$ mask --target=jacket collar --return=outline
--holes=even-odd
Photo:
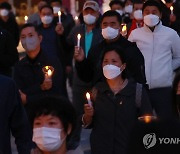
[[[133,79],[128,79],[128,83],[121,91],[116,94],[117,95],[118,94],[126,96],[130,96],[134,93],[135,93],[133,86],[134,86],[135,82]],[[107,83],[108,82],[103,81],[105,82],[101,82],[96,85],[97,90],[101,93],[107,93],[111,92],[112,94],[112,91]]]
[[[150,33],[156,32],[160,30],[162,26],[162,22],[161,21],[157,24],[159,25],[156,25],[154,31],[151,31],[149,27],[148,26],[144,24],[144,27],[143,27],[146,32],[152,32]]]

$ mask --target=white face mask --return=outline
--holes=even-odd
[[[159,22],[160,20],[158,16],[156,15],[151,14],[144,16],[144,22],[148,27],[152,27],[156,26]]]
[[[21,43],[23,47],[26,51],[33,51],[38,47],[36,46],[40,45],[40,43],[38,37],[34,36],[32,37],[27,37],[23,39],[21,39]]]
[[[122,16],[124,12],[122,11],[124,10],[114,10],[117,12]]]
[[[127,13],[132,13],[133,11],[133,6],[131,5],[127,5],[126,7],[125,5],[124,11]]]
[[[60,134],[61,134],[62,129],[54,128],[42,127],[40,128],[34,128],[33,131],[33,139],[32,139],[36,144],[42,151],[46,151],[50,152],[55,151],[59,149],[63,143],[65,139],[66,138],[62,139]]]
[[[41,17],[41,20],[43,24],[50,24],[52,22],[53,18],[52,16],[45,16]]]
[[[114,65],[109,64],[111,65],[105,65],[103,68],[103,72],[104,76],[108,79],[114,79],[115,78],[122,73],[121,69],[119,69],[121,68]]]
[[[10,12],[6,9],[2,9],[1,11],[0,9],[0,15],[3,16],[7,16],[9,13]]]
[[[104,39],[110,40],[116,38],[117,37],[119,33],[119,29],[116,29],[109,27],[102,29],[102,34]]]
[[[96,17],[90,14],[86,15],[84,15],[83,18],[85,23],[89,25],[94,24],[96,20]]]
[[[53,7],[53,13],[55,14],[59,13],[57,12],[60,11],[60,7]]]
[[[135,19],[138,20],[142,20],[143,19],[142,10],[138,10],[134,11],[134,15],[133,13]]]

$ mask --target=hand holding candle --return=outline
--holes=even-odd
[[[80,43],[81,35],[79,33],[77,36],[77,47],[80,48]]]
[[[58,11],[59,23],[61,23],[61,11]]]
[[[92,106],[92,102],[90,98],[90,95],[87,91],[86,96],[87,100],[89,105]]]

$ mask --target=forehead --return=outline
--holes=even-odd
[[[85,12],[97,12],[93,10],[93,9],[89,7],[84,10],[82,11]]]
[[[112,6],[112,10],[116,9],[117,8],[124,8],[119,4],[113,4]]]
[[[52,2],[51,5],[52,7],[56,6],[60,6],[62,5],[58,2]]]
[[[61,122],[60,118],[56,116],[50,114],[48,115],[41,115],[35,118],[35,120],[40,120],[44,122],[51,120],[56,120]]]
[[[23,29],[22,28],[21,35],[25,34],[34,33],[38,33],[36,32],[34,27],[27,27]]]
[[[159,9],[157,8],[159,7],[153,6],[147,6],[145,7],[143,12],[147,12],[147,11],[151,12],[155,11],[160,13]]]
[[[134,8],[138,8],[142,9],[143,5],[144,4],[139,3],[135,3],[134,6]]]
[[[102,21],[102,23],[106,22],[109,23],[114,22],[118,22],[118,20],[116,16],[106,16],[108,17],[104,17]]]
[[[111,51],[107,51],[109,52],[105,53],[104,58],[109,59],[113,59],[111,58],[116,59],[120,59],[120,57],[117,53],[117,52],[113,50]]]
[[[53,13],[51,9],[47,7],[44,7],[41,11],[41,13]]]

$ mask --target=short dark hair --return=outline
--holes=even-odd
[[[157,1],[155,0],[147,0],[144,4],[142,9],[142,13],[146,7],[149,6],[153,6],[157,7],[161,14],[162,12],[161,4]]]
[[[53,14],[53,8],[49,5],[45,5],[40,8],[40,12],[43,10],[41,9],[48,8],[52,11]]]
[[[124,53],[125,51],[123,48],[119,47],[118,47],[115,45],[107,45],[103,52],[101,59],[101,65],[102,65],[105,54],[111,51],[115,51],[119,56],[120,60],[121,58],[122,63],[126,63],[126,58]],[[127,69],[123,70],[122,74],[122,78],[125,79],[127,76],[126,70]]]
[[[22,30],[28,27],[33,27],[38,34],[39,35],[41,35],[40,31],[39,31],[37,26],[31,23],[29,23],[22,25],[22,26],[20,30],[20,34],[22,31]]]
[[[119,13],[115,11],[111,10],[108,10],[110,11],[106,11],[102,16],[101,20],[101,24],[103,20],[105,17],[114,17],[115,16],[120,24],[122,21],[122,19]]]
[[[113,5],[119,5],[123,7],[124,7],[124,3],[118,0],[112,0],[109,4],[110,9]]]
[[[2,2],[0,5],[0,9],[4,9],[11,10],[12,9],[11,5],[7,2]]]
[[[134,0],[133,3],[133,7],[134,5],[135,4],[144,4],[144,1],[142,0]]]
[[[51,0],[50,3],[57,2],[61,3],[59,4],[62,5],[62,1],[60,0]]]
[[[45,96],[47,97],[42,97],[32,102],[29,102],[28,106],[27,107],[28,111],[27,109],[28,116],[32,127],[33,129],[33,123],[35,119],[35,118],[39,117],[43,115],[50,115],[58,117],[61,122],[62,122],[64,129],[65,132],[67,133],[69,125],[70,123],[72,127],[72,130],[70,134],[67,136],[69,137],[75,128],[76,124],[76,115],[75,110],[70,101],[65,98],[56,96]]]

